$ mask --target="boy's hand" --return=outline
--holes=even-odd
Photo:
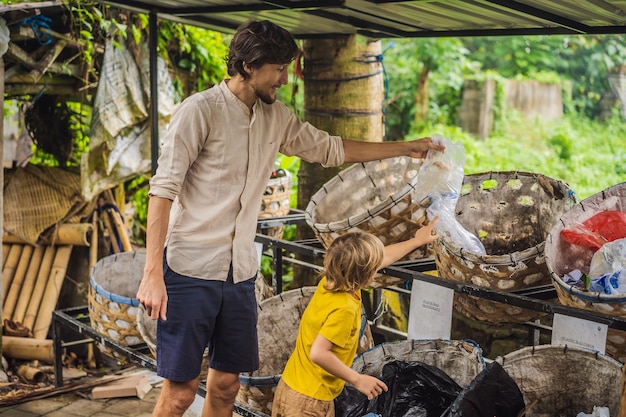
[[[439,235],[435,231],[434,227],[438,220],[439,220],[439,216],[435,216],[429,223],[429,224],[421,228],[416,231],[415,238],[419,240],[422,244],[426,244],[434,241],[438,239]]]
[[[359,375],[353,386],[360,392],[367,396],[368,400],[372,400],[379,395],[384,391],[386,392],[388,388],[386,384],[377,378],[369,375],[363,374],[359,374]]]

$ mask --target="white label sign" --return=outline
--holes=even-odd
[[[439,338],[449,340],[451,337],[451,326],[454,290],[452,289],[422,281],[414,280],[412,286],[408,326],[408,339],[434,339]]]
[[[551,344],[556,345],[573,345],[605,353],[606,341],[608,329],[609,325],[583,319],[555,313],[553,320]]]

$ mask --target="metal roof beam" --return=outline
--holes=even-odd
[[[505,8],[513,10],[545,20],[549,21],[575,32],[583,34],[590,33],[591,27],[586,25],[535,7],[527,5],[511,0],[483,0],[483,1],[501,6]]]
[[[135,10],[150,11],[156,10],[156,12],[173,16],[182,16],[204,14],[259,11],[279,10],[283,9],[296,10],[318,9],[328,7],[341,7],[345,4],[345,0],[304,0],[295,2],[284,0],[269,0],[253,4],[238,4],[222,6],[197,6],[191,7],[169,6],[155,6],[147,4],[143,1],[131,0],[103,0],[102,2],[117,6],[123,8],[131,8]]]

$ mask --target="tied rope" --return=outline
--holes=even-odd
[[[370,63],[379,62],[381,66],[381,70],[383,75],[384,85],[384,97],[382,105],[382,110],[384,125],[385,136],[387,137],[388,129],[387,109],[387,105],[389,97],[389,84],[388,75],[385,68],[384,63],[384,53],[395,46],[395,42],[390,42],[388,46],[379,54],[375,54],[365,55],[367,57],[374,59],[371,61],[365,61]]]
[[[40,45],[46,45],[52,43],[52,36],[50,24],[53,21],[48,17],[41,15],[37,16],[29,17],[22,20],[20,24],[22,26],[29,26],[33,31],[36,38]]]

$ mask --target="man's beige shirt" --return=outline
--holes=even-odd
[[[309,162],[318,162],[325,166],[339,166],[345,161],[341,138],[327,133],[299,120],[295,114],[280,102],[269,105],[257,100],[251,115],[248,107],[229,90],[227,81],[189,97],[180,104],[172,118],[158,161],[158,168],[150,183],[150,195],[166,198],[173,201],[166,241],[168,265],[177,273],[202,279],[225,280],[232,260],[234,283],[255,277],[259,266],[254,240],[262,196],[273,169],[278,152],[290,156],[296,155]]]

